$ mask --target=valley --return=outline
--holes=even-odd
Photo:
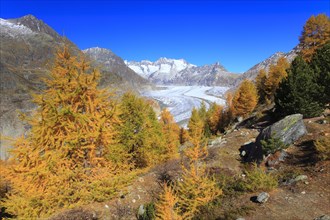
[[[215,102],[221,105],[225,105],[225,101],[223,97],[224,93],[230,88],[226,87],[222,87],[216,86],[212,87],[208,86],[158,86],[155,90],[151,90],[143,92],[142,95],[156,100],[160,103],[161,107],[166,107],[171,113],[174,117],[175,121],[182,126],[186,126],[187,122],[191,115],[191,110],[194,108],[199,108],[203,101],[208,109],[209,104]]]

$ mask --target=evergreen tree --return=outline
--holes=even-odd
[[[301,56],[298,56],[292,63],[290,68],[288,71],[288,77],[282,81],[276,93],[275,98],[275,105],[277,114],[282,116],[296,113],[300,113],[304,115],[304,117],[311,117],[319,115],[322,111],[322,103],[319,102],[317,97],[320,95],[320,86],[316,82],[316,76],[312,68],[303,60]]]
[[[321,48],[317,50],[312,59],[310,64],[316,76],[316,80],[318,85],[320,86],[320,90],[318,95],[317,97],[320,102],[324,104],[326,104],[330,103],[330,50],[330,42],[326,44]]]
[[[254,110],[258,102],[258,96],[256,88],[252,82],[248,80],[244,80],[236,91],[232,101],[233,112],[235,116],[240,116],[245,117]]]
[[[311,16],[307,21],[303,28],[302,34],[301,35],[299,39],[300,41],[301,54],[305,61],[310,61],[313,55],[317,49],[322,47],[322,46],[330,41],[330,21],[329,17],[325,14],[320,14],[316,16]]]
[[[11,183],[12,190],[3,203],[8,212],[21,218],[32,219],[46,217],[61,208],[68,208],[94,201],[102,201],[110,198],[127,183],[127,179],[119,174],[128,171],[130,167],[125,160],[121,161],[112,161],[112,154],[120,153],[115,127],[120,123],[117,105],[111,99],[111,95],[105,91],[97,89],[97,82],[100,77],[98,71],[90,69],[89,64],[70,55],[66,47],[62,51],[58,52],[54,67],[51,72],[50,79],[45,80],[47,88],[41,95],[34,95],[33,101],[39,107],[32,117],[22,116],[32,127],[28,134],[19,138],[14,142],[12,151],[11,164],[2,171],[3,177]]]

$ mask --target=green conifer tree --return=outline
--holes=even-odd
[[[292,63],[290,68],[288,71],[288,77],[282,81],[276,93],[275,98],[275,106],[277,114],[281,116],[297,113],[300,113],[304,115],[304,117],[312,117],[320,115],[322,111],[322,103],[319,102],[317,97],[320,95],[320,86],[316,82],[316,76],[312,68],[303,60],[301,56],[298,56]]]

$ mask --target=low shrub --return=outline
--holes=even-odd
[[[314,145],[316,150],[318,154],[319,159],[323,160],[327,160],[330,159],[330,136],[323,136],[314,142]]]
[[[263,150],[263,154],[265,155],[272,154],[279,150],[288,148],[287,147],[287,145],[286,145],[278,138],[269,138],[271,139],[263,140],[261,142]]]
[[[253,192],[261,190],[265,191],[269,191],[277,187],[278,186],[278,182],[277,177],[269,173],[267,173],[255,164],[254,164],[251,170],[246,170],[245,173],[246,174],[245,178],[238,182],[236,187],[242,191],[244,191]]]
[[[155,219],[156,210],[155,205],[152,201],[151,203],[145,204],[145,208],[144,208],[145,210],[143,214],[141,215],[138,214],[138,220],[151,220]]]

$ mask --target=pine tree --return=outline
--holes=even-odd
[[[234,115],[236,116],[240,116],[245,117],[250,113],[253,111],[257,104],[258,100],[258,96],[257,91],[254,85],[251,81],[247,80],[244,80],[236,91],[232,101],[233,111]]]
[[[330,51],[330,42],[326,44],[321,48],[317,50],[312,59],[310,64],[316,76],[316,81],[317,83],[320,87],[319,93],[317,97],[318,100],[325,105],[329,103],[330,103]]]
[[[330,21],[329,17],[325,14],[320,14],[316,16],[311,16],[307,21],[303,28],[302,34],[301,35],[299,39],[300,41],[301,54],[305,61],[310,61],[313,55],[317,49],[322,47],[322,46],[330,41]]]
[[[169,158],[176,154],[178,150],[178,147],[180,143],[179,140],[180,130],[179,126],[175,123],[174,119],[170,112],[165,108],[161,113],[161,116],[160,123],[162,127],[162,131],[165,139],[166,153],[167,157]]]
[[[13,143],[12,157],[12,164],[3,171],[4,178],[10,182],[12,189],[7,199],[3,201],[3,206],[7,208],[8,212],[21,218],[33,218],[46,217],[61,208],[68,208],[94,201],[101,201],[112,198],[118,190],[125,186],[128,180],[121,175],[120,179],[118,174],[129,170],[130,166],[124,161],[113,161],[110,156],[114,153],[119,152],[117,142],[117,134],[115,127],[120,124],[118,108],[106,91],[97,89],[97,82],[100,76],[99,72],[91,69],[85,60],[79,60],[71,55],[66,47],[63,51],[59,51],[49,79],[44,80],[48,88],[42,94],[34,95],[34,103],[39,107],[32,117],[21,116],[33,127],[28,134],[19,138]]]
[[[288,77],[282,81],[276,93],[275,98],[275,105],[276,111],[278,115],[283,116],[296,113],[300,113],[304,115],[304,117],[312,117],[320,115],[322,111],[322,103],[319,102],[318,99],[320,87],[316,82],[316,76],[312,68],[303,60],[301,56],[298,56],[292,63],[290,68],[288,71]]]
[[[156,204],[156,219],[165,220],[179,220],[183,218],[179,215],[179,214],[176,206],[178,201],[178,199],[174,192],[172,188],[165,183],[163,185],[163,192],[160,196],[159,200]]]

